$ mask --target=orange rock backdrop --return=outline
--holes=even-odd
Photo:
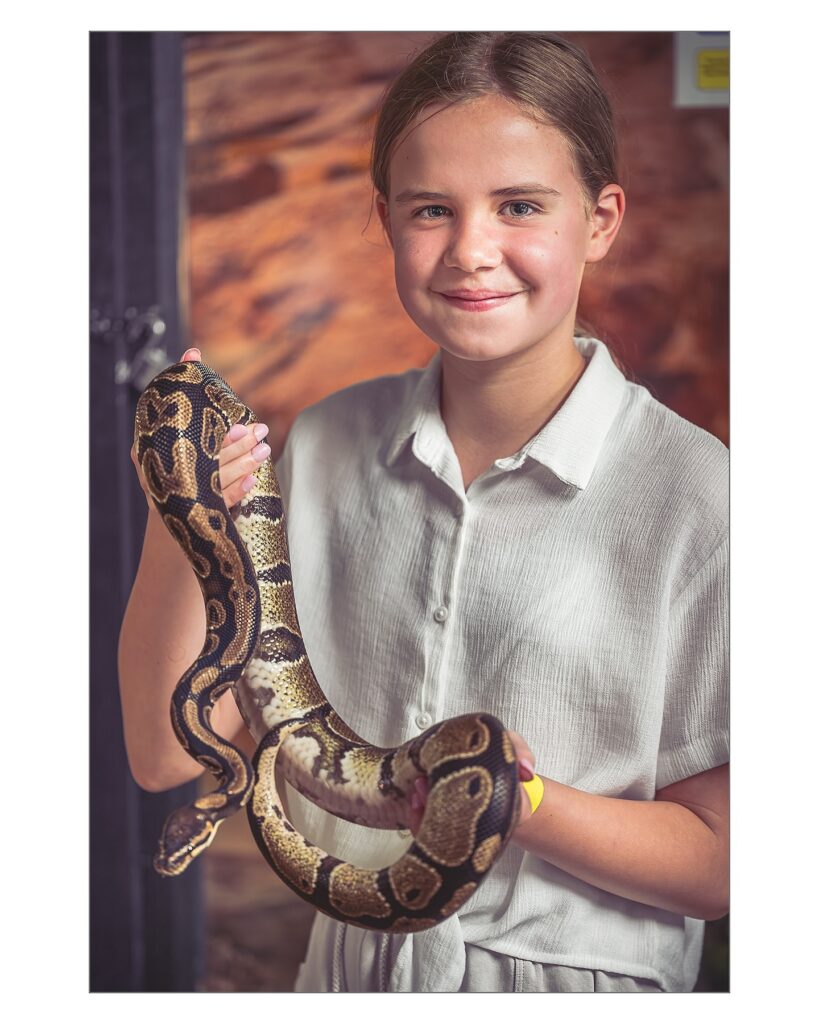
[[[270,443],[276,456],[296,413],[327,394],[356,381],[425,364],[435,349],[402,309],[393,285],[391,256],[380,230],[367,171],[371,133],[380,96],[414,51],[433,36],[429,33],[371,32],[195,33],[186,37],[185,69],[190,337],[271,428]],[[621,234],[604,262],[587,269],[579,312],[614,349],[636,379],[677,412],[728,442],[728,110],[673,108],[673,33],[566,33],[587,49],[612,99],[619,124],[627,211]]]

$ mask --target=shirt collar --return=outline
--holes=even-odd
[[[440,350],[438,350],[424,369],[413,386],[409,389],[400,412],[393,435],[386,454],[386,460],[388,467],[393,464],[409,438],[418,433],[425,422],[434,423],[437,417],[443,430],[443,423],[440,416]]]
[[[613,361],[605,344],[594,338],[574,338],[576,346],[582,355],[589,360],[585,370],[566,400],[557,412],[524,448],[526,454],[548,468],[563,481],[581,490],[588,485],[608,433],[622,402],[627,385],[625,377]]]
[[[531,440],[514,456],[498,461],[502,468],[515,469],[528,457],[543,465],[564,482],[579,489],[585,488],[590,480],[607,435],[621,404],[626,387],[626,380],[613,361],[605,344],[595,338],[575,337],[575,346],[589,362],[579,380],[559,410]],[[445,433],[440,414],[440,351],[437,351],[408,393],[400,413],[386,455],[387,464],[392,465],[410,437],[423,433],[432,438]]]

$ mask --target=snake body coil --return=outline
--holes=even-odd
[[[210,844],[222,820],[247,805],[251,828],[262,853],[283,881],[318,909],[341,921],[381,931],[410,932],[431,927],[458,910],[476,889],[506,845],[519,815],[517,762],[510,738],[497,718],[483,713],[464,715],[435,725],[394,750],[374,747],[355,734],[333,710],[313,675],[300,633],[294,601],[282,503],[270,458],[256,472],[258,483],[231,516],[226,508],[219,483],[218,457],[225,434],[235,422],[250,425],[257,419],[217,374],[200,362],[183,362],[155,377],[137,403],[135,450],[149,489],[165,525],[186,555],[197,576],[205,603],[207,633],[201,654],[176,685],[171,710],[174,731],[187,752],[218,778],[217,789],[173,813],[166,822],[154,864],[160,874],[177,875]],[[422,823],[408,850],[392,865],[381,869],[361,868],[330,855],[302,836],[288,820],[276,786],[276,767],[297,790],[334,815],[375,828],[406,828],[414,780],[425,773],[430,787]],[[259,745],[252,766],[242,752],[211,731],[210,718],[215,700],[231,686],[246,724]]]

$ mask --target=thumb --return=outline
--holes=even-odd
[[[189,348],[183,355],[181,361],[201,361],[201,351],[197,348]]]

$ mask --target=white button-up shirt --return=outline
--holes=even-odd
[[[649,801],[658,789],[728,761],[727,670],[727,451],[719,441],[658,403],[645,388],[626,380],[600,341],[576,338],[588,367],[559,411],[523,449],[497,461],[465,490],[459,464],[439,412],[440,358],[436,355],[426,369],[364,382],[329,397],[298,416],[277,469],[284,497],[298,615],[315,675],[336,710],[356,732],[379,746],[396,746],[444,718],[478,710],[490,712],[528,740],[539,774],[592,794]],[[391,989],[457,990],[463,971],[463,943],[538,962],[615,972],[655,980],[667,991],[691,989],[696,979],[704,924],[603,892],[511,844],[461,913],[428,932],[392,937]],[[381,833],[331,818],[289,789],[291,819],[328,852],[374,867],[390,863],[408,846],[407,834]],[[311,957],[329,956],[340,926],[326,918],[317,923]],[[378,955],[379,934],[350,927],[362,965]]]

